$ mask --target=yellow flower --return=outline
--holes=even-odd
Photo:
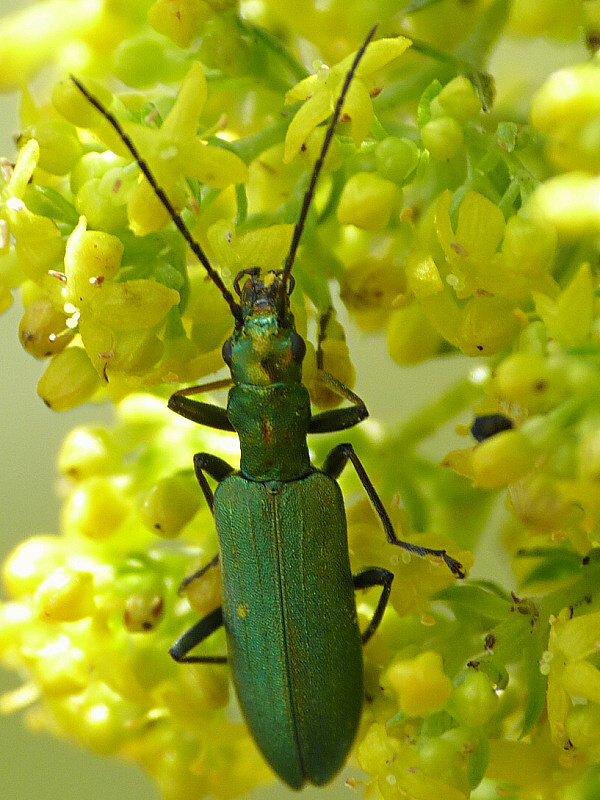
[[[120,281],[112,281],[120,268],[123,245],[118,238],[102,231],[87,231],[87,220],[83,216],[67,242],[65,257],[64,311],[72,315],[66,326],[70,328],[78,328],[87,351],[99,375],[106,379],[106,368],[112,364],[119,370],[120,336],[135,331],[144,342],[142,332],[160,325],[170,308],[179,302],[180,296],[178,292],[153,279],[139,279]]]
[[[533,297],[538,314],[544,322],[551,337],[566,348],[582,344],[589,339],[594,317],[594,282],[589,263],[584,263],[556,300],[541,292],[533,292]]]
[[[353,53],[331,68],[323,67],[316,73],[302,80],[286,94],[286,103],[306,101],[293,118],[286,135],[284,161],[289,162],[300,150],[311,132],[332,113],[346,75],[355,57]],[[370,130],[374,117],[371,95],[376,86],[375,74],[402,54],[411,44],[410,40],[401,36],[394,38],[382,39],[370,44],[357,69],[343,106],[342,113],[351,120],[351,134],[357,147],[359,146]]]
[[[61,260],[64,248],[60,232],[54,221],[47,217],[32,213],[26,206],[22,199],[39,160],[39,144],[32,138],[21,148],[14,168],[5,159],[0,168],[0,285],[7,289],[20,285],[25,277],[35,281],[40,281],[46,276],[48,269],[57,267]],[[15,238],[14,249],[10,247],[11,235]]]
[[[456,578],[441,560],[428,557],[411,556],[400,548],[389,544],[381,533],[381,524],[368,501],[364,500],[353,505],[348,512],[350,550],[356,561],[363,565],[376,564],[389,570],[396,575],[390,594],[390,605],[401,616],[428,611],[431,596],[451,585]],[[444,535],[432,532],[422,533],[411,530],[407,512],[393,504],[389,510],[393,525],[400,539],[415,545],[445,550],[468,570],[473,565],[473,556],[469,551],[460,549]]]
[[[593,703],[600,703],[600,671],[588,658],[598,653],[600,646],[600,611],[570,619],[571,610],[567,608],[561,611],[557,617],[552,619],[548,650],[541,670],[548,673],[547,709],[552,739],[555,744],[562,747],[568,746],[566,723],[575,697]]]
[[[435,223],[438,238],[451,271],[446,280],[454,289],[459,298],[469,297],[482,288],[491,288],[483,285],[497,271],[499,259],[498,248],[504,235],[505,223],[503,215],[498,206],[482,195],[475,192],[467,192],[459,207],[456,227],[453,231],[450,215],[452,196],[451,191],[445,191],[436,202]]]
[[[148,22],[155,30],[171,39],[174,43],[183,48],[189,47],[201,26],[210,16],[212,12],[209,4],[198,0],[180,0],[176,2],[169,0],[156,0],[148,12]]]
[[[448,758],[451,763],[442,773],[439,760],[434,766],[428,763],[427,747],[416,747],[409,736],[394,735],[393,729],[377,723],[370,726],[358,748],[357,756],[360,766],[371,775],[375,777],[376,796],[388,800],[405,800],[405,798],[419,798],[419,800],[467,800],[468,793],[462,771],[453,764],[457,759],[452,757]]]
[[[490,739],[490,761],[486,776],[490,780],[519,787],[513,796],[523,800],[535,800],[542,798],[549,800],[568,796],[570,790],[564,791],[564,787],[575,784],[581,774],[584,764],[553,747],[549,739],[547,725],[543,725],[537,732],[526,739],[515,741],[495,737]],[[593,793],[586,797],[593,797]]]
[[[207,234],[215,260],[223,270],[228,270],[234,278],[239,271],[246,268],[257,267],[267,270],[279,270],[289,249],[293,231],[293,225],[289,224],[275,225],[247,232],[238,236],[233,225],[222,219],[210,227]]]
[[[442,659],[439,653],[432,650],[427,650],[413,658],[400,661],[393,664],[387,671],[387,679],[393,687],[398,695],[399,706],[403,712],[410,716],[425,716],[440,710],[445,706],[450,697],[452,689],[452,683],[444,672]]]
[[[176,206],[184,206],[185,196],[178,183],[182,177],[194,178],[215,188],[223,188],[232,184],[243,183],[248,179],[247,167],[236,154],[224,148],[208,145],[197,133],[199,117],[207,98],[207,85],[201,65],[196,61],[186,76],[173,106],[160,128],[155,129],[136,123],[126,123],[122,126],[134,142],[147,162],[158,183]],[[128,208],[130,224],[136,235],[142,235],[158,230],[168,223],[169,216],[144,177],[129,197]]]

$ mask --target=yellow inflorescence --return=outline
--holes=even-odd
[[[331,408],[341,399],[317,374],[317,363],[350,387],[356,376],[343,326],[333,311],[331,283],[337,283],[352,324],[371,335],[385,330],[390,359],[402,366],[451,355],[457,374],[472,366],[469,376],[434,397],[393,431],[347,432],[382,496],[399,537],[415,545],[444,549],[477,577],[460,586],[441,559],[414,557],[386,542],[379,520],[366,500],[348,508],[349,545],[354,571],[376,565],[395,573],[387,613],[365,650],[365,713],[353,758],[365,771],[364,796],[389,800],[484,800],[499,796],[530,800],[595,800],[600,794],[600,558],[600,341],[598,263],[600,220],[600,68],[597,54],[561,55],[554,72],[534,51],[541,33],[598,44],[600,5],[596,0],[416,2],[400,10],[388,2],[186,0],[109,4],[46,0],[0,20],[0,88],[22,86],[42,68],[55,89],[32,97],[24,88],[17,155],[0,162],[0,311],[18,296],[24,308],[18,336],[28,353],[48,361],[37,392],[52,410],[66,410],[92,399],[114,400],[119,420],[110,431],[93,425],[71,431],[58,458],[66,490],[58,536],[34,536],[17,547],[2,567],[6,601],[0,605],[0,660],[26,675],[24,687],[0,698],[2,712],[29,706],[34,720],[99,752],[134,759],[155,778],[166,800],[239,797],[272,779],[244,725],[230,712],[226,665],[174,664],[167,650],[185,629],[221,603],[218,568],[177,594],[181,580],[215,556],[213,523],[192,470],[193,452],[217,453],[230,461],[231,439],[182,421],[166,410],[166,397],[180,385],[199,381],[222,366],[221,347],[234,326],[229,308],[183,240],[123,141],[68,77],[73,73],[118,121],[229,289],[240,269],[282,269],[325,129],[355,52],[375,22],[381,23],[350,87],[306,223],[293,274],[292,312],[307,345],[304,378],[316,407]],[[483,435],[444,457],[436,435],[456,424],[466,434],[474,417],[489,418]],[[488,556],[490,511],[497,489],[506,493],[501,542]],[[358,619],[365,628],[378,600],[377,589],[357,596]],[[495,45],[502,76],[496,105],[493,78],[482,69]],[[503,65],[516,32],[532,51]],[[202,647],[213,656],[226,652],[219,633]],[[332,446],[315,442],[316,464]],[[385,374],[376,392],[389,392]],[[343,474],[343,490],[357,487]]]

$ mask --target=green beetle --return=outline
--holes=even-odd
[[[324,383],[352,404],[348,407],[312,415],[308,392],[302,383],[302,364],[307,347],[295,328],[289,300],[294,284],[291,271],[315,187],[354,73],[376,30],[371,30],[347,74],[308,187],[283,270],[262,275],[258,268],[243,270],[234,280],[235,299],[197,244],[118,121],[74,78],[77,86],[118,132],[164,206],[230,307],[236,328],[223,347],[223,356],[232,373],[227,409],[194,400],[189,396],[224,385],[219,382],[176,392],[169,401],[170,408],[190,420],[217,429],[237,432],[242,456],[238,471],[213,454],[199,453],[193,458],[196,476],[215,518],[221,552],[183,586],[221,564],[224,603],[185,632],[169,650],[176,662],[229,663],[241,709],[258,747],[277,775],[293,789],[327,783],[342,768],[357,732],[363,704],[362,646],[375,633],[388,601],[394,574],[382,568],[369,568],[353,577],[350,566],[344,503],[337,479],[350,459],[382,523],[388,541],[416,555],[441,557],[457,577],[465,577],[463,567],[443,550],[432,550],[398,540],[384,507],[351,444],[336,445],[319,470],[310,463],[306,434],[340,431],[358,424],[369,415],[361,399],[326,372],[320,375]],[[363,633],[358,626],[354,590],[381,585],[382,591],[372,619]],[[189,655],[192,650],[222,625],[226,629],[228,657]],[[213,496],[207,474],[218,483]]]

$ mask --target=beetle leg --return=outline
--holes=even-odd
[[[217,456],[207,453],[199,453],[194,455],[194,468],[196,477],[204,495],[211,512],[214,513],[214,495],[204,473],[207,473],[218,482],[222,480],[234,470],[227,462]]]
[[[217,553],[209,562],[192,574],[186,577],[181,583],[178,589],[178,594],[182,594],[189,585],[194,581],[204,576],[208,571],[210,569],[218,566],[219,562],[219,553]]]
[[[222,609],[219,607],[204,617],[175,641],[169,651],[170,655],[179,663],[226,663],[228,659],[224,656],[187,656],[189,652],[216,630],[223,625]],[[205,472],[219,482],[235,469],[222,459],[209,453],[199,453],[194,456],[194,467],[196,476],[212,513],[214,512],[214,496],[206,477]],[[183,590],[193,581],[203,576],[208,570],[217,566],[219,562],[219,554],[217,554],[204,567],[184,579],[179,588],[179,593]]]
[[[192,649],[203,641],[216,630],[223,625],[222,607],[219,607],[204,617],[182,635],[170,648],[169,653],[173,659],[179,663],[226,663],[228,659],[224,656],[189,656],[188,654]]]
[[[211,512],[214,513],[214,495],[210,486],[204,473],[206,472],[218,482],[235,470],[235,469],[222,459],[214,455],[207,453],[199,453],[194,455],[194,468],[197,479]],[[220,555],[216,554],[210,562],[194,573],[186,577],[179,586],[179,593],[181,593],[190,583],[204,575],[209,569],[218,565]]]
[[[335,314],[333,306],[330,305],[323,314],[322,313],[319,319],[317,335],[316,362],[317,369],[320,371],[324,371],[324,365],[323,342],[325,341],[327,333],[327,328],[330,320]]]
[[[370,415],[363,400],[342,383],[329,373],[323,370],[319,370],[318,375],[319,380],[331,390],[350,402],[353,406],[322,412],[311,417],[308,433],[323,433],[344,430],[359,423]]]
[[[367,627],[361,634],[363,645],[366,644],[376,631],[381,621],[390,596],[391,588],[394,577],[393,573],[383,568],[372,567],[362,571],[353,577],[354,589],[363,589],[370,588],[374,586],[382,586],[382,592],[372,618]]]
[[[318,329],[316,357],[318,380],[337,395],[349,401],[352,405],[348,408],[336,409],[320,413],[310,418],[309,433],[318,433],[340,431],[356,425],[368,416],[368,411],[363,400],[346,386],[323,368],[324,358],[322,346],[326,336],[327,327],[330,319],[334,312],[331,306],[320,317]]]
[[[354,449],[351,444],[345,443],[337,446],[330,452],[325,461],[323,471],[335,479],[339,477],[349,459],[350,460],[371,502],[381,521],[388,542],[400,547],[413,554],[421,556],[433,556],[442,558],[451,571],[459,578],[464,578],[466,573],[462,565],[450,556],[442,549],[433,549],[420,546],[398,539],[388,514],[383,504]]]
[[[214,495],[204,473],[206,472],[218,482],[231,473],[235,469],[222,459],[214,455],[207,453],[199,453],[194,455],[194,468],[197,479],[211,512],[214,513]],[[180,585],[178,590],[180,594],[184,591],[191,582],[202,577],[209,569],[217,566],[219,562],[219,554],[217,553],[208,563],[198,570],[184,579]]]
[[[179,390],[172,395],[168,402],[168,408],[187,419],[214,429],[229,431],[235,431],[228,418],[226,409],[223,407],[190,399],[189,396],[209,391],[214,391],[225,388],[231,385],[231,379],[225,379],[198,386]]]

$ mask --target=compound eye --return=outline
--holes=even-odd
[[[295,332],[291,332],[291,352],[293,360],[299,363],[303,362],[306,352],[306,345],[303,339],[300,335]]]
[[[222,356],[224,361],[228,367],[231,367],[232,361],[232,339],[230,336],[224,343],[222,349]]]

